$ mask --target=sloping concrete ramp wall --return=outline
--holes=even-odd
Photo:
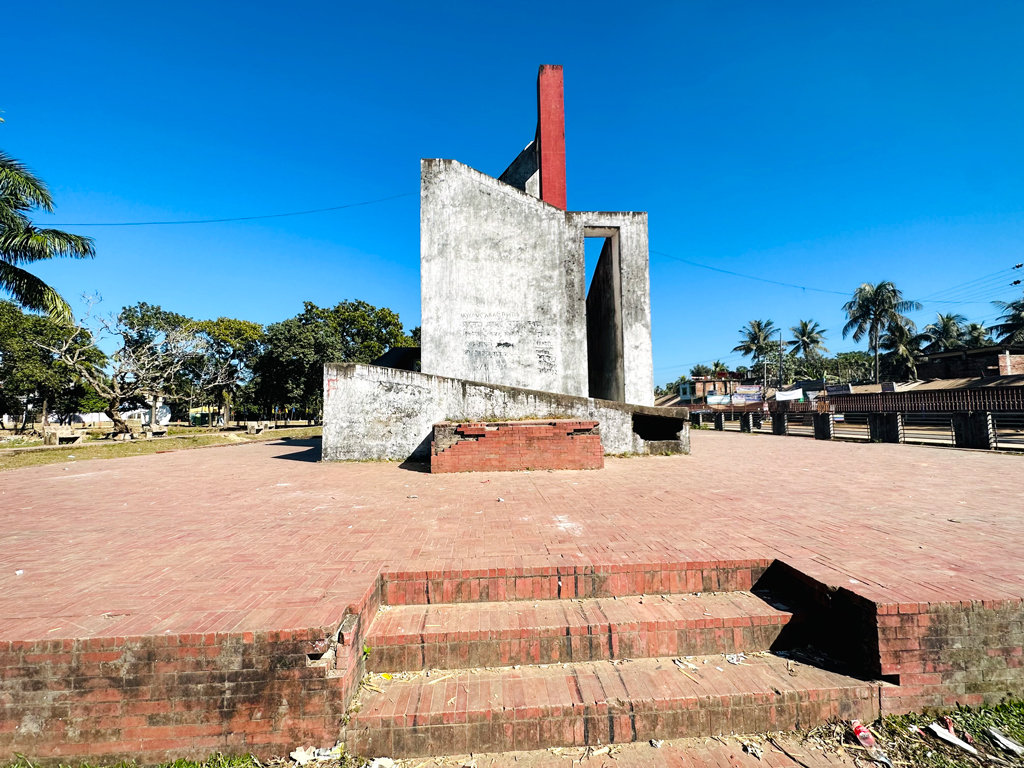
[[[687,409],[642,406],[470,381],[361,364],[326,364],[324,372],[324,421],[322,451],[323,461],[387,459],[428,459],[433,424],[442,421],[513,420],[528,418],[572,418],[598,421],[604,451],[611,454],[689,452]]]

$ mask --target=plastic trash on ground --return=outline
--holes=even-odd
[[[871,760],[891,768],[893,767],[891,762],[882,749],[878,746],[876,741],[870,730],[866,727],[858,720],[852,720],[851,724],[855,736],[860,744],[866,751]]]

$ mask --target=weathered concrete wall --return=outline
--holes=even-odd
[[[592,278],[586,301],[588,344],[588,367],[589,395],[596,398],[625,402],[621,310],[621,292],[617,237],[613,236],[606,239]]]
[[[582,261],[585,235],[594,234],[601,236],[617,235],[621,294],[622,349],[624,378],[624,399],[627,403],[654,405],[654,390],[651,332],[648,234],[647,214],[643,212],[572,212],[565,214],[572,241]]]
[[[439,421],[511,420],[527,418],[575,418],[599,422],[604,448],[607,453],[648,453],[652,446],[633,432],[633,416],[637,414],[681,420],[677,449],[689,453],[688,412],[683,408],[653,408],[483,383],[359,364],[327,364],[324,373],[324,417],[322,456],[325,461],[383,459],[428,458],[433,425]],[[663,436],[659,435],[653,450],[662,451],[672,448],[662,444]]]
[[[422,372],[452,377],[580,396],[587,395],[586,333],[583,250],[568,242],[564,212],[454,160],[422,160],[421,211]]]

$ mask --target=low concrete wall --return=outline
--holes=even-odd
[[[609,454],[662,452],[668,450],[689,453],[688,409],[634,405],[475,382],[408,371],[357,364],[327,364],[324,373],[324,415],[322,458],[326,461],[414,458],[428,460],[433,424],[442,421],[510,420],[529,418],[568,418],[598,421],[605,451]],[[674,447],[667,445],[662,434],[648,442],[633,432],[633,414],[679,420]]]

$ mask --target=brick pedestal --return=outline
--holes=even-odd
[[[443,422],[435,425],[431,450],[431,473],[474,471],[507,471],[551,469],[599,469],[604,467],[603,453],[597,421],[552,420],[490,423],[461,423]]]
[[[720,431],[724,431],[725,427],[725,417],[724,413],[719,412],[714,414],[714,429]]]

